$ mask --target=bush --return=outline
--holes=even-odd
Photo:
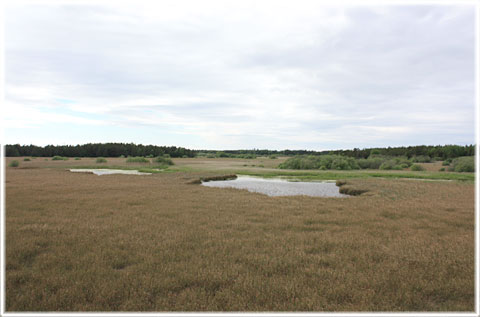
[[[411,166],[411,171],[425,171],[425,168],[423,166],[416,164],[415,164]]]
[[[209,158],[214,158],[217,157],[213,154],[207,154],[206,157]]]
[[[381,170],[390,170],[395,169],[396,163],[396,161],[394,160],[389,160],[384,162],[383,162],[380,167]]]
[[[411,158],[411,162],[416,163],[427,163],[431,162],[431,158],[428,156],[424,155],[420,155],[418,156],[414,156]]]
[[[165,156],[161,157],[160,156],[154,159],[155,164],[156,163],[159,163],[163,165],[174,165],[173,161],[169,158],[167,157],[163,157]]]
[[[379,157],[373,156],[366,159],[361,159],[357,160],[357,162],[360,168],[365,169],[379,169],[382,164],[387,158],[383,157]]]
[[[104,158],[100,157],[96,159],[96,163],[105,163],[108,161]]]
[[[30,161],[30,158],[24,158],[24,161]]]
[[[442,162],[442,166],[449,166],[451,164],[452,160],[451,158],[448,159]]]
[[[283,169],[319,169],[324,170],[328,169],[345,170],[359,169],[360,168],[357,162],[354,158],[337,155],[322,155],[318,156],[310,155],[300,155],[288,159],[284,162],[279,165],[278,168]]]
[[[81,158],[77,157],[75,157],[75,160],[81,160]]]
[[[19,165],[19,161],[15,160],[14,160],[10,162],[9,165],[11,167],[18,167]]]
[[[143,157],[131,157],[127,158],[126,162],[129,163],[150,163],[150,160],[147,159]]]
[[[269,158],[272,159],[276,159],[279,157],[276,155],[270,155]]]
[[[394,159],[396,163],[396,165],[401,165],[399,166],[406,165],[406,167],[410,167],[412,164],[412,163],[407,157],[403,157],[401,156],[399,157],[395,157]]]
[[[217,152],[216,155],[216,157],[223,158],[230,157],[230,155],[224,152]]]
[[[453,160],[450,167],[449,168],[450,171],[459,172],[475,172],[475,161],[474,156],[469,156],[465,157],[459,157]]]
[[[400,168],[404,169],[409,167],[409,165],[405,163],[403,163],[399,165],[400,167]]]
[[[66,157],[59,156],[55,156],[51,159],[54,160],[68,160],[68,158]]]
[[[445,171],[445,168],[443,167],[438,170],[442,172]]]

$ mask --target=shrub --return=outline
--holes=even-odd
[[[370,157],[367,159],[361,159],[357,160],[357,164],[358,164],[360,168],[365,169],[379,169],[382,164],[386,159],[381,157]]]
[[[406,167],[410,167],[412,164],[412,162],[406,157],[400,156],[402,157],[395,157],[394,159],[397,165],[403,166],[401,165],[406,165]]]
[[[383,162],[379,168],[382,170],[390,170],[395,169],[393,168],[397,165],[396,164],[395,160],[390,160]]]
[[[129,163],[150,163],[150,160],[147,159],[143,157],[131,157],[127,158],[126,162]]]
[[[468,156],[464,157],[459,157],[453,160],[450,167],[449,168],[450,171],[459,172],[475,172],[475,163],[474,156]]]
[[[413,164],[411,167],[411,170],[414,171],[425,171],[425,168],[422,166],[417,164]]]
[[[213,154],[207,154],[206,157],[209,158],[214,158],[217,157]]]
[[[278,168],[283,169],[326,169],[347,170],[358,169],[360,168],[358,164],[354,158],[337,155],[321,155],[317,156],[311,155],[300,155],[288,159],[284,162],[279,165]]]
[[[19,161],[15,160],[14,160],[10,162],[9,165],[11,167],[18,167],[19,165]]]
[[[153,158],[154,156],[150,154],[151,155],[147,155],[146,158]]]
[[[221,158],[230,157],[230,155],[224,152],[217,152],[216,154],[216,158],[217,157]]]
[[[444,170],[445,172],[445,168],[443,167],[438,170],[443,172]]]
[[[96,159],[96,163],[105,163],[108,161],[104,158],[100,157]]]
[[[431,162],[431,158],[428,156],[424,155],[420,155],[418,156],[414,156],[411,158],[411,162],[416,163],[427,163]]]
[[[156,163],[159,163],[163,165],[174,165],[173,161],[169,158],[164,156],[162,157],[160,156],[154,159],[155,164]]]
[[[51,159],[54,160],[68,160],[68,158],[66,157],[59,156],[55,156]]]
[[[449,166],[451,164],[452,160],[451,158],[447,159],[446,160],[442,162],[442,166]]]
[[[404,169],[409,167],[409,165],[405,163],[403,163],[399,165],[400,167],[400,168]]]
[[[81,160],[81,158],[77,157],[75,157],[75,160]]]
[[[279,157],[276,155],[270,155],[269,158],[272,159],[276,159]]]
[[[24,161],[30,161],[30,158],[24,158]]]

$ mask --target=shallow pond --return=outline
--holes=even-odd
[[[211,187],[228,188],[247,189],[248,191],[260,193],[270,196],[288,196],[303,195],[319,197],[348,197],[348,195],[340,194],[339,189],[334,182],[293,182],[280,179],[268,179],[246,176],[238,176],[238,179],[231,180],[202,182],[203,186]]]
[[[140,172],[137,170],[130,170],[110,169],[70,169],[71,172],[77,172],[92,173],[96,175],[105,175],[118,174],[139,175],[151,175],[151,173],[148,173]]]

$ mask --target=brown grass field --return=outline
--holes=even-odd
[[[164,172],[147,176],[119,175],[100,176],[66,171],[67,166],[95,166],[95,159],[54,161],[37,158],[27,163],[18,158],[20,167],[6,167],[6,308],[7,312],[20,311],[308,311],[316,312],[379,311],[474,311],[474,183],[470,181],[427,181],[408,179],[358,178],[346,180],[350,186],[368,189],[366,195],[344,198],[324,198],[300,196],[271,197],[242,190],[213,188],[186,183],[201,176],[220,175],[222,171],[242,168],[246,171],[270,170],[284,160],[259,159],[251,160],[219,159],[175,159],[174,172]],[[107,165],[127,165],[124,159],[108,159]]]

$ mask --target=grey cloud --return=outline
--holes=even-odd
[[[224,136],[222,143],[234,134],[240,143],[259,135],[255,142],[264,142],[263,148],[270,142],[284,148],[337,146],[388,145],[388,141],[415,143],[473,142],[474,51],[474,9],[467,6],[379,6],[312,8],[301,2],[292,11],[276,12],[279,18],[285,17],[285,24],[280,24],[262,9],[229,8],[224,5],[217,13],[201,7],[176,11],[174,16],[153,12],[146,12],[134,7],[96,6],[30,6],[6,10],[6,84],[18,88],[40,87],[49,92],[50,99],[40,96],[29,101],[19,93],[7,93],[7,98],[13,102],[27,104],[50,111],[55,98],[75,99],[76,104],[60,106],[104,114],[115,124],[170,125],[178,130],[209,136],[216,132]],[[420,134],[404,132],[373,135],[374,129],[356,132],[362,126],[381,127],[389,126],[408,127],[407,131],[423,128]],[[226,123],[237,124],[231,131],[222,131]],[[436,112],[448,114],[444,116],[428,116]]]

